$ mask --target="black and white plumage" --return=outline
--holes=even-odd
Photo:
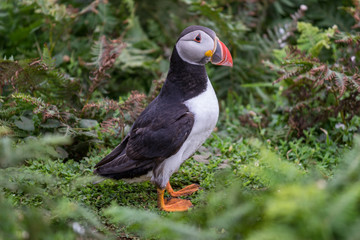
[[[136,120],[130,131],[120,144],[108,155],[96,165],[95,173],[105,177],[116,179],[131,179],[146,175],[160,189],[164,189],[173,173],[178,170],[181,164],[194,153],[209,136],[216,125],[219,112],[217,97],[206,73],[205,64],[210,61],[219,65],[232,65],[231,55],[225,46],[211,29],[200,26],[190,26],[182,32],[174,48],[170,61],[170,68],[165,82],[159,94],[146,108]]]

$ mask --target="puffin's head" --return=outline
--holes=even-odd
[[[183,30],[183,31],[180,35],[175,47],[180,57],[185,61],[189,63],[199,65],[203,65],[210,61],[212,63],[216,65],[234,66],[231,55],[227,47],[219,40],[214,31],[208,28],[201,26],[195,26],[190,26]]]

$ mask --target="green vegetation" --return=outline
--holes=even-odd
[[[199,1],[195,0],[126,1],[6,0],[0,3],[0,239],[173,239],[358,239],[360,234],[360,138],[357,134],[360,126],[360,78],[358,70],[360,34],[360,1],[332,0]],[[204,189],[189,197],[196,207],[185,213],[164,213],[156,209],[156,189],[148,182],[133,184],[109,180],[94,184],[102,179],[92,174],[94,165],[115,147],[147,104],[158,94],[168,70],[168,59],[177,36],[183,28],[193,24],[203,25],[213,29],[229,47],[234,60],[233,69],[208,66],[208,73],[219,98],[221,112],[216,131],[193,157],[189,159],[171,179],[174,188],[178,189],[192,183],[198,183]]]

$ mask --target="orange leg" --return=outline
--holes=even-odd
[[[175,192],[172,188],[170,184],[170,182],[168,182],[166,188],[166,189],[172,197],[174,197],[185,196],[190,195],[200,189],[199,185],[195,184],[192,184],[180,190]]]
[[[162,210],[170,212],[179,211],[185,211],[189,209],[192,205],[192,203],[188,200],[183,199],[173,198],[168,201],[165,201],[164,196],[165,189],[159,189],[158,187],[157,191],[158,195],[158,207]]]

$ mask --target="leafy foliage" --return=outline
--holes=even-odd
[[[20,137],[24,137],[30,134],[58,133],[73,137],[75,143],[64,150],[64,157],[68,157],[68,152],[73,155],[75,154],[74,158],[81,159],[87,152],[93,143],[99,143],[98,139],[106,140],[107,136],[116,136],[123,135],[126,127],[131,125],[144,108],[157,94],[163,81],[154,81],[154,85],[148,97],[136,91],[132,92],[127,100],[116,101],[108,99],[100,99],[97,103],[89,101],[95,89],[109,76],[106,71],[112,67],[121,50],[124,46],[121,42],[117,45],[112,46],[103,38],[104,43],[101,47],[97,68],[93,73],[92,83],[88,91],[80,91],[80,83],[55,69],[51,62],[51,58],[45,54],[49,52],[44,48],[45,59],[18,61],[4,60],[0,62],[0,68],[4,70],[0,78],[0,85],[4,96],[0,103],[0,117],[7,120],[3,125],[8,128],[7,134]]]
[[[359,73],[357,65],[359,57],[359,1],[294,0],[208,1],[192,0],[170,1],[52,1],[35,0],[13,1],[4,0],[0,2],[0,81],[0,206],[5,211],[0,211],[0,239],[136,239],[140,238],[163,239],[356,239],[358,235],[359,213],[358,163],[359,141],[356,135],[360,126],[359,109]],[[156,209],[156,191],[149,182],[130,185],[122,181],[107,180],[94,185],[100,179],[92,174],[92,167],[117,145],[146,105],[157,96],[169,66],[168,60],[177,36],[182,29],[190,24],[199,24],[212,28],[231,51],[234,61],[233,69],[208,66],[207,70],[220,100],[220,120],[214,134],[194,156],[184,163],[171,180],[175,190],[191,183],[199,183],[205,190],[190,196],[195,208],[186,213],[163,213]],[[54,133],[63,137],[48,136]]]
[[[283,90],[283,95],[287,98],[289,105],[284,111],[288,113],[288,122],[290,127],[297,131],[298,135],[302,135],[304,130],[309,128],[320,122],[325,122],[333,118],[339,117],[344,128],[348,128],[348,123],[354,116],[358,115],[358,99],[359,89],[358,70],[352,61],[355,61],[357,55],[349,56],[348,52],[352,52],[354,44],[343,44],[336,39],[336,29],[330,29],[325,31],[321,31],[317,28],[313,27],[309,24],[299,23],[298,28],[301,34],[298,43],[297,47],[287,47],[285,60],[281,64],[280,68],[270,64],[269,65],[275,69],[282,75],[275,83],[285,80],[287,89]],[[327,52],[328,48],[332,53],[332,57],[322,60],[318,58],[321,51]],[[332,64],[326,63],[332,60]],[[322,54],[326,56],[327,53]]]
[[[218,190],[208,194],[204,200],[207,204],[181,216],[177,215],[172,215],[161,221],[159,216],[138,210],[114,206],[106,210],[106,214],[111,216],[114,222],[131,225],[133,230],[139,232],[145,237],[157,236],[162,240],[170,236],[175,239],[183,239],[184,236],[211,239],[232,239],[236,238],[253,239],[278,239],[279,237],[289,239],[350,239],[358,235],[359,212],[356,206],[359,199],[359,188],[357,178],[350,177],[357,171],[359,147],[359,139],[357,139],[355,148],[345,156],[345,160],[330,182],[318,175],[316,171],[310,174],[300,170],[295,166],[281,159],[264,147],[261,148],[259,159],[248,162],[242,166],[240,172],[255,179],[263,184],[264,188],[257,190],[251,190],[244,186],[243,178],[227,178],[223,175],[219,176]],[[188,230],[185,234],[184,229]]]
[[[40,173],[28,172],[19,173],[17,166],[26,160],[46,158],[49,156],[57,157],[58,155],[54,146],[65,144],[70,144],[69,139],[54,136],[52,137],[45,137],[41,139],[31,140],[15,147],[13,141],[8,138],[0,138],[0,181],[1,185],[0,194],[0,205],[2,209],[0,216],[3,222],[0,227],[0,239],[19,239],[23,238],[34,239],[48,239],[61,238],[74,239],[78,236],[84,236],[95,238],[100,237],[90,230],[91,227],[100,227],[101,225],[94,215],[82,206],[58,195],[57,200],[53,194],[57,195],[53,190],[50,197],[44,190],[44,186],[52,188],[56,187],[56,181],[51,177]],[[14,207],[14,203],[9,195],[10,191],[24,196],[22,197],[28,201],[32,200],[41,203],[41,208],[35,208],[35,206],[29,206],[18,208]],[[4,192],[6,188],[9,192]]]

